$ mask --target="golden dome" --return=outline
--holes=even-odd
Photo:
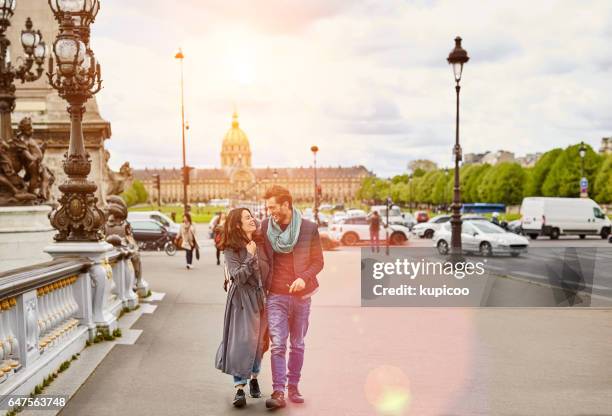
[[[247,167],[251,167],[251,151],[247,135],[239,127],[238,116],[237,112],[234,112],[231,129],[226,134],[223,140],[221,154],[221,164],[223,168]]]
[[[232,127],[228,131],[225,136],[223,140],[223,148],[227,145],[234,145],[245,146],[247,147],[246,151],[250,147],[247,135],[245,134],[243,130],[239,128],[238,116],[237,111],[233,113]]]

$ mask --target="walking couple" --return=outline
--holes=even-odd
[[[235,407],[244,407],[246,403],[245,387],[248,382],[250,396],[256,398],[261,397],[257,376],[260,370],[264,352],[270,347],[273,393],[266,403],[266,408],[273,409],[285,407],[285,391],[286,387],[289,400],[296,403],[303,403],[304,399],[298,388],[304,357],[304,340],[308,328],[311,299],[318,287],[317,275],[323,268],[323,257],[317,225],[302,218],[300,212],[292,206],[292,198],[288,190],[280,186],[272,186],[264,196],[269,217],[263,221],[260,228],[248,208],[237,208],[230,211],[225,222],[221,241],[224,252],[226,269],[227,299],[224,319],[223,338],[216,355],[216,367],[225,373],[232,375],[236,391],[233,403]],[[286,355],[288,338],[290,347],[287,362]]]

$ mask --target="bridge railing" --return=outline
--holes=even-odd
[[[27,395],[66,360],[86,346],[86,341],[92,341],[100,330],[113,331],[117,326],[117,320],[123,308],[134,309],[140,300],[134,291],[138,288],[131,259],[135,253],[129,249],[119,247],[111,249],[102,261],[94,261],[84,256],[70,256],[58,257],[51,261],[0,273],[0,404],[7,399],[7,395]]]

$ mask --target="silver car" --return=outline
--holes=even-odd
[[[490,222],[479,220],[463,220],[462,227],[461,239],[463,251],[470,252],[479,253],[484,256],[488,256],[496,254],[508,254],[515,257],[528,251],[529,241],[524,237],[508,232],[502,228]],[[450,251],[451,237],[451,223],[444,223],[434,235],[434,244],[440,254],[446,254]]]

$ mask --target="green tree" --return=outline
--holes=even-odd
[[[415,193],[416,201],[420,203],[425,203],[430,204],[434,203],[434,189],[439,177],[445,175],[439,170],[428,171],[423,177],[419,178],[418,186]]]
[[[612,203],[612,155],[607,155],[602,163],[595,180],[593,190],[594,199],[601,204],[608,204]]]
[[[407,183],[409,179],[409,175],[407,174],[403,174],[401,175],[397,175],[391,178],[391,183],[394,184],[403,183]]]
[[[488,169],[482,180],[481,184],[478,189],[479,196],[482,202],[499,203],[503,203],[507,205],[514,205],[518,204],[522,201],[526,175],[523,168],[519,164],[511,162],[502,162]]]
[[[487,164],[471,164],[461,168],[460,173],[461,199],[464,202],[469,203],[482,202],[479,193],[479,187],[484,177],[491,168],[491,165]]]
[[[417,159],[409,162],[408,167],[409,171],[415,174],[417,170],[427,172],[432,171],[437,169],[436,163],[430,160],[424,159]]]
[[[542,193],[544,196],[557,197],[578,197],[580,193],[581,165],[581,159],[579,155],[580,144],[576,144],[568,147],[558,156],[550,170],[542,186]],[[591,185],[594,183],[596,174],[602,162],[602,157],[594,151],[588,144],[584,162],[584,172],[586,177]]]
[[[557,159],[564,151],[558,147],[543,154],[529,173],[525,190],[525,196],[538,196],[542,195],[542,187],[552,167]]]
[[[130,187],[123,192],[120,196],[124,199],[125,202],[128,207],[141,203],[146,203],[148,200],[148,194],[142,182],[135,180]]]
[[[360,200],[370,200],[374,199],[375,195],[375,189],[377,178],[373,176],[371,176],[363,179],[361,186],[357,192],[356,197]]]

